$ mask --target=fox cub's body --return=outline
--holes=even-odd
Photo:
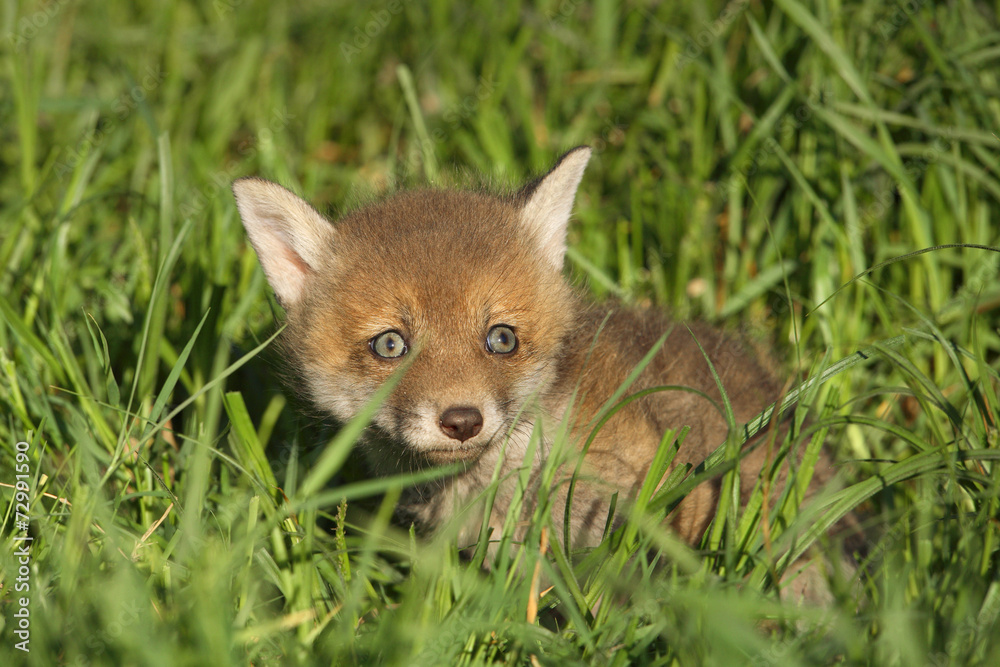
[[[590,150],[582,147],[567,154],[549,174],[512,196],[432,190],[406,192],[346,216],[334,226],[289,191],[260,179],[242,179],[233,185],[241,216],[272,287],[287,313],[286,348],[306,390],[318,406],[340,420],[351,419],[401,363],[417,356],[376,416],[364,442],[369,460],[378,473],[403,472],[426,465],[462,461],[465,472],[410,495],[400,510],[426,528],[433,528],[487,487],[502,456],[501,477],[528,462],[535,486],[556,429],[568,414],[570,441],[581,447],[600,409],[666,331],[671,334],[627,393],[660,385],[687,385],[723,403],[700,344],[718,372],[739,423],[745,423],[778,397],[780,388],[740,343],[705,326],[675,326],[658,313],[587,305],[562,279],[566,226]],[[692,427],[673,465],[700,462],[726,439],[728,430],[722,411],[706,398],[690,391],[655,392],[619,411],[600,431],[587,452],[570,510],[573,546],[597,544],[604,529],[613,492],[625,500],[642,482],[666,428]],[[689,542],[698,540],[714,513],[717,487],[708,482],[688,496],[670,518],[674,529]],[[741,462],[741,488],[747,495],[759,477],[768,448],[759,447]],[[495,502],[490,524],[502,525],[518,476],[506,475]],[[555,511],[562,518],[571,465],[557,479]],[[524,461],[530,436],[539,419],[544,436],[533,461]]]

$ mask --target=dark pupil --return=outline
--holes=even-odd
[[[392,353],[396,347],[396,342],[393,337],[387,336],[384,340],[384,346],[386,351]]]
[[[501,348],[506,348],[509,344],[509,340],[508,335],[505,330],[501,330],[497,332],[497,342]]]

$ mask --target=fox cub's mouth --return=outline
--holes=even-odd
[[[468,445],[462,444],[450,449],[440,448],[420,450],[420,454],[432,464],[444,464],[462,461],[472,461],[479,458],[486,448],[488,442],[477,445]]]

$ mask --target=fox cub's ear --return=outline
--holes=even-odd
[[[302,298],[307,279],[315,272],[321,269],[325,257],[329,254],[335,231],[331,223],[303,200],[279,185],[257,178],[238,179],[232,186],[241,219],[267,278],[279,301],[286,309],[298,303]]]
[[[566,250],[566,231],[576,192],[592,152],[589,147],[583,146],[573,149],[564,155],[550,172],[521,191],[522,205],[521,222],[539,241],[544,258],[557,270],[561,270]]]

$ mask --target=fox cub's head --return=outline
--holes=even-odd
[[[552,383],[564,345],[585,345],[589,342],[565,340],[572,325],[571,293],[562,277],[566,228],[575,194],[591,152],[583,146],[567,153],[547,175],[510,197],[497,197],[477,193],[427,190],[406,192],[351,214],[334,224],[288,190],[255,177],[237,180],[233,188],[241,218],[267,278],[288,317],[284,343],[306,388],[316,404],[340,420],[351,419],[388,377],[406,360],[413,362],[372,421],[390,441],[408,449],[409,455],[437,462],[475,458],[503,439],[526,401]]]

